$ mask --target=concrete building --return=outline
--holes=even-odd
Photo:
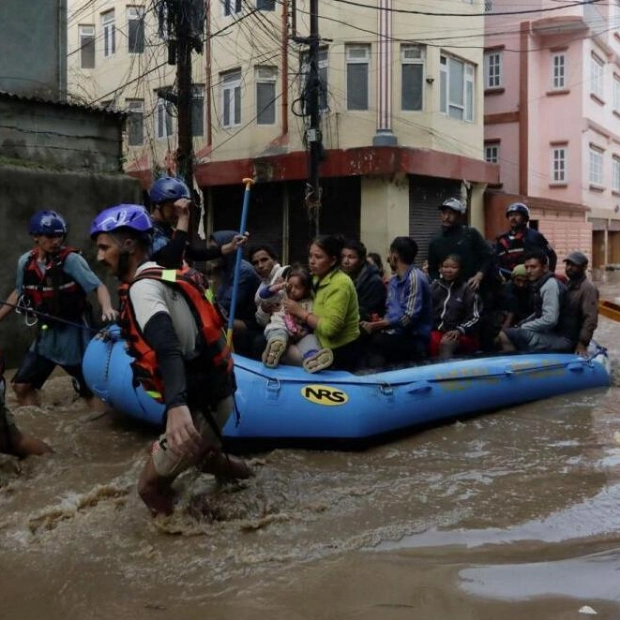
[[[66,0],[2,0],[0,4],[0,38],[2,49],[0,56],[0,90],[22,95],[35,96],[51,101],[64,99],[66,92],[67,31],[66,26]]]
[[[485,159],[500,165],[501,185],[487,197],[487,236],[493,236],[506,228],[503,212],[504,206],[516,199],[525,200],[532,209],[533,224],[552,242],[561,258],[570,250],[580,249],[592,257],[592,267],[599,268],[620,262],[620,33],[620,5],[617,0],[607,3],[578,3],[560,6],[551,0],[537,0],[518,5],[519,11],[531,9],[531,13],[515,13],[515,4],[505,0],[489,0],[486,4],[484,93],[485,101]]]
[[[338,232],[362,238],[370,249],[384,253],[393,236],[410,233],[420,244],[420,260],[424,259],[429,238],[438,230],[437,205],[447,197],[459,194],[471,202],[471,223],[484,230],[483,194],[488,184],[499,183],[498,168],[483,161],[483,15],[480,1],[449,0],[433,11],[422,1],[380,0],[374,3],[320,3],[321,126],[325,156],[321,166],[322,202],[320,209],[320,232]],[[207,229],[239,228],[244,176],[256,177],[248,224],[254,241],[270,241],[282,250],[284,260],[303,260],[313,229],[311,218],[313,206],[306,202],[307,156],[304,137],[308,122],[303,93],[307,76],[307,47],[293,42],[290,35],[308,36],[309,1],[297,0],[295,7],[286,0],[228,0],[205,3],[204,53],[194,55],[194,119],[195,179],[205,195]],[[141,177],[145,185],[159,172],[175,173],[175,110],[160,89],[175,90],[174,67],[166,64],[171,33],[166,16],[168,3],[161,1],[142,7],[116,0],[71,0],[69,6],[69,90],[91,102],[111,104],[132,114],[127,135],[126,171]]]

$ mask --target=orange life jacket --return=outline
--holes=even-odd
[[[154,279],[173,287],[181,293],[188,304],[197,325],[202,342],[201,358],[204,362],[205,382],[205,390],[215,393],[221,390],[222,386],[235,384],[231,381],[233,370],[233,359],[223,329],[224,323],[223,318],[214,304],[208,299],[203,276],[194,269],[187,267],[178,270],[156,267],[145,270],[138,274],[131,284],[122,286],[119,290],[121,305],[120,322],[123,338],[127,341],[129,354],[136,359],[131,363],[135,380],[142,384],[146,392],[154,399],[163,402],[164,398],[164,387],[155,352],[147,343],[142,332],[135,319],[135,314],[129,296],[129,289],[133,283],[146,278]]]
[[[74,252],[79,253],[75,248],[64,246],[58,253],[51,256],[46,263],[43,274],[40,270],[37,259],[38,255],[37,250],[33,250],[27,258],[24,268],[22,289],[24,305],[38,312],[69,321],[79,321],[88,307],[87,297],[85,292],[77,282],[68,274],[64,270],[64,264],[68,255]],[[47,324],[53,323],[53,319],[46,319]]]

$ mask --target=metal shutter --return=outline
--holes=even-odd
[[[249,245],[267,243],[273,246],[278,253],[282,255],[283,231],[283,200],[282,196],[283,184],[277,183],[258,184],[258,183],[251,188],[247,222],[247,229],[250,234]],[[240,225],[244,192],[244,185],[237,186],[225,186],[213,187],[212,191],[213,217],[213,230],[238,230]]]
[[[342,178],[326,178],[321,180],[322,194],[322,205],[320,214],[319,227],[321,234],[339,234],[347,238],[359,239],[360,231],[360,218],[361,186],[360,177],[344,177]],[[314,224],[309,220],[304,201],[304,193],[305,183],[290,183],[289,188],[289,210],[290,216],[289,237],[290,263],[299,262],[305,265],[307,260],[309,244],[314,236]]]

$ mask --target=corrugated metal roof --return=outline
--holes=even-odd
[[[18,102],[31,102],[73,109],[92,113],[101,114],[123,118],[127,116],[127,112],[105,108],[95,105],[89,105],[65,101],[55,101],[36,96],[29,96],[0,90],[0,99],[11,100]]]

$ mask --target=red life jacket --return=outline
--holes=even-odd
[[[140,383],[151,397],[160,402],[164,401],[164,387],[155,352],[147,343],[142,332],[135,319],[135,313],[128,293],[132,284],[145,278],[154,279],[173,287],[181,293],[188,304],[197,325],[202,342],[201,358],[204,362],[205,382],[205,391],[216,393],[225,385],[231,385],[231,378],[233,371],[233,359],[223,329],[224,324],[223,317],[207,297],[207,291],[203,285],[204,277],[194,269],[187,267],[178,270],[155,267],[144,270],[138,274],[131,284],[121,286],[119,293],[121,305],[120,322],[123,338],[127,341],[129,354],[136,359],[131,363],[135,380]]]
[[[498,244],[500,248],[497,254],[498,261],[501,268],[512,271],[517,265],[522,263],[526,248],[526,244],[525,231],[521,230],[514,234],[506,233],[498,237]]]
[[[51,255],[45,265],[44,272],[41,273],[37,258],[37,250],[32,251],[26,261],[24,268],[22,290],[24,305],[38,312],[62,319],[66,321],[80,321],[88,307],[86,293],[72,277],[64,271],[64,264],[68,255],[74,252],[80,254],[79,250],[65,246],[57,254]],[[45,318],[47,324],[53,323],[53,319]]]

